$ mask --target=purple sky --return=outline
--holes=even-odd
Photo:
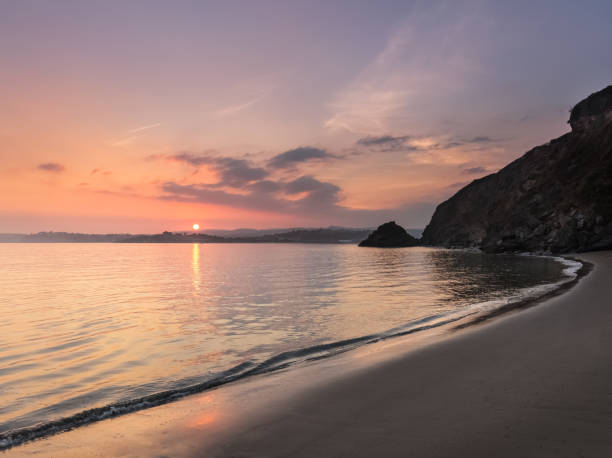
[[[0,1],[0,98],[4,107],[0,112],[0,232],[51,230],[153,232],[184,229],[196,221],[204,228],[350,225],[373,226],[392,218],[409,227],[424,227],[436,205],[474,178],[494,172],[527,150],[567,131],[568,109],[585,96],[612,83],[612,3],[608,1],[565,2],[559,1],[468,2],[350,1],[207,2],[203,1]]]

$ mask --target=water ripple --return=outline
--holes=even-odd
[[[316,358],[370,341],[433,326],[469,310],[473,304],[496,303],[527,289],[558,281],[563,266],[551,259],[502,256],[423,248],[382,250],[330,245],[224,245],[4,244],[0,253],[0,314],[3,318],[0,346],[0,437],[22,438],[36,431],[51,431],[134,408],[138,405],[149,405],[243,376],[286,366],[304,358]],[[30,433],[15,436],[17,428]]]

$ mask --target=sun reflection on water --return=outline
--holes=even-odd
[[[194,243],[192,247],[192,260],[193,282],[193,288],[196,293],[200,291],[200,285],[201,281],[200,274],[200,252],[198,243]]]

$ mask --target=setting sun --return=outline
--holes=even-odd
[[[195,223],[197,224],[193,224],[192,228],[196,231],[199,230],[200,227],[199,224]]]

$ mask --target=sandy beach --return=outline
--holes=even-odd
[[[609,352],[612,347],[612,251],[581,254],[579,258],[594,264],[594,270],[568,291],[537,306],[455,332],[438,331],[375,344],[339,356],[283,372],[258,376],[172,403],[98,423],[6,451],[6,456],[289,456],[532,457],[603,457],[612,455],[612,359]]]

